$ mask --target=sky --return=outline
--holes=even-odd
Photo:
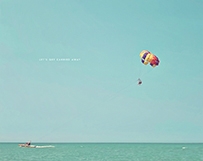
[[[189,0],[181,1],[171,0],[167,1],[159,0],[76,0],[0,0],[0,7],[0,142],[25,142],[29,140],[33,142],[165,142],[193,142],[198,143],[203,142],[203,74],[202,69],[203,41],[202,0]],[[159,58],[160,62],[159,66],[153,68],[149,65],[143,65],[140,60],[139,53],[143,50],[148,50]],[[142,85],[137,85],[138,77],[143,81]]]

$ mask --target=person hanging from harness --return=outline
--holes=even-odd
[[[142,83],[141,79],[139,77],[138,81],[138,85],[141,85]]]

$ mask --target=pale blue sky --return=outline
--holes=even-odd
[[[168,1],[158,0],[41,0],[0,0],[0,7],[0,125],[0,141],[24,141],[31,140],[35,142],[146,142],[203,142],[203,67],[202,63],[203,49],[203,23],[202,19],[203,13],[203,0]],[[153,69],[149,66],[145,66],[140,62],[139,53],[144,49],[149,50],[160,58],[160,65]],[[140,86],[136,84],[139,76],[144,83]],[[67,59],[60,62],[56,59]]]

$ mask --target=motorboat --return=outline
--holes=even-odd
[[[19,144],[19,147],[32,148],[36,148],[36,146],[34,145],[23,144]]]

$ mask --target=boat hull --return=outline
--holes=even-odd
[[[21,144],[19,144],[19,147],[32,148],[36,148],[36,146],[34,145]]]

